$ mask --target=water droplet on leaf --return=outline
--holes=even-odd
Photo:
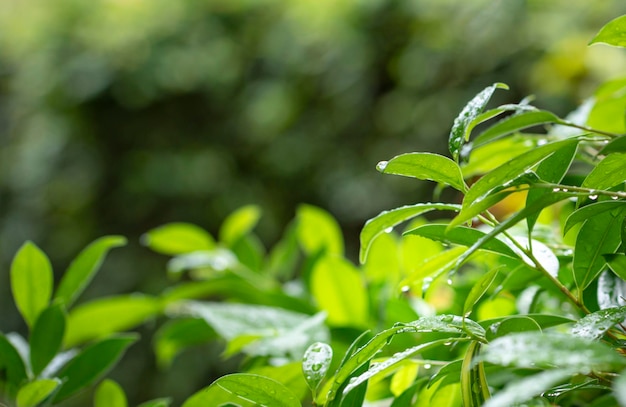
[[[381,161],[376,165],[376,169],[381,172],[385,170],[386,166],[388,165],[388,161]]]

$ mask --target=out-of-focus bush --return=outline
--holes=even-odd
[[[516,101],[533,92],[546,107],[564,115],[604,79],[622,74],[626,57],[620,50],[585,46],[594,32],[611,18],[626,13],[624,1],[458,0],[307,0],[291,1],[269,0],[99,0],[87,2],[72,0],[3,0],[0,7],[0,281],[7,281],[8,260],[23,240],[33,239],[49,253],[54,253],[53,264],[65,267],[70,257],[94,237],[118,232],[136,242],[140,232],[169,221],[192,221],[214,232],[227,213],[247,202],[262,205],[266,215],[258,231],[268,242],[274,240],[300,201],[328,208],[341,222],[347,233],[348,253],[356,253],[356,234],[365,220],[381,210],[407,202],[427,199],[431,191],[417,190],[409,180],[381,180],[372,167],[379,159],[407,151],[443,151],[450,123],[465,101],[486,85],[500,80],[516,91],[500,96],[501,101]],[[110,273],[103,273],[91,288],[93,295],[138,289],[151,292],[164,286],[160,261],[135,245],[111,257]],[[0,282],[0,298],[7,298],[5,284]],[[18,321],[3,321],[14,330]],[[0,310],[11,305],[1,299]]]

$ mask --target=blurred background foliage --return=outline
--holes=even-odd
[[[326,208],[339,219],[346,235],[347,252],[355,259],[359,231],[365,220],[385,209],[430,198],[432,186],[395,177],[383,178],[373,169],[377,162],[407,151],[444,151],[452,120],[467,101],[482,88],[496,81],[508,83],[512,91],[499,93],[495,103],[515,102],[529,94],[537,95],[537,105],[565,115],[606,80],[623,75],[626,56],[620,49],[586,44],[603,24],[626,12],[625,1],[543,0],[184,0],[2,0],[0,12],[0,310],[9,310],[8,264],[22,241],[32,239],[50,255],[59,274],[81,247],[104,233],[127,235],[132,245],[113,254],[86,297],[132,291],[157,292],[167,285],[163,259],[138,246],[141,233],[169,221],[194,222],[215,233],[226,214],[247,203],[259,204],[265,213],[257,231],[268,245],[276,241],[301,201]],[[2,330],[23,330],[18,321],[3,317]]]

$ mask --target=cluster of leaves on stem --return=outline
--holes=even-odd
[[[174,285],[159,295],[122,295],[74,304],[110,249],[125,244],[124,238],[115,235],[98,239],[76,257],[54,290],[52,269],[46,255],[29,241],[16,253],[10,273],[14,301],[30,332],[27,339],[15,333],[0,334],[0,385],[4,401],[21,407],[54,405],[101,380],[138,337],[126,331],[152,318],[159,321],[153,342],[158,365],[167,370],[179,353],[218,339],[226,343],[224,357],[245,354],[240,373],[226,374],[188,398],[182,407],[211,406],[356,406],[371,402],[386,406],[548,406],[626,406],[626,359],[624,355],[626,308],[626,138],[625,134],[626,80],[608,83],[566,119],[531,105],[529,100],[487,109],[491,96],[506,84],[489,85],[465,106],[451,128],[449,143],[451,158],[429,153],[407,153],[377,164],[379,172],[438,182],[439,188],[453,187],[462,198],[453,203],[418,203],[383,212],[366,223],[361,234],[360,267],[345,259],[343,241],[336,220],[319,208],[303,205],[280,241],[268,252],[252,231],[261,216],[258,206],[243,207],[225,220],[217,240],[195,224],[171,223],[145,233],[143,243],[155,251],[172,257],[167,266]],[[126,407],[126,394],[114,380],[103,380],[94,393],[95,406]],[[624,47],[626,16],[610,22],[593,40]],[[427,222],[421,216],[442,211],[454,216]],[[147,401],[142,406],[169,406],[170,398]]]

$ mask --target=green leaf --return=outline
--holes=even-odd
[[[520,318],[520,317],[532,319],[540,328],[540,329],[544,329],[560,325],[574,322],[572,319],[557,315],[543,314],[526,314],[522,316],[516,316],[512,317],[508,316],[485,320],[480,321],[479,323],[485,330],[489,331],[490,327],[496,324],[501,323],[512,318]],[[509,330],[509,332],[514,332],[514,330]]]
[[[301,407],[299,400],[290,390],[280,383],[274,380],[257,375],[242,373],[237,373],[220,377],[208,387],[197,392],[184,402],[183,407],[229,406],[246,407]]]
[[[408,291],[417,284],[422,283],[422,291],[425,292],[429,286],[431,282],[440,276],[454,268],[459,258],[465,254],[467,250],[465,247],[456,247],[442,252],[427,259],[416,267],[407,277],[400,282],[399,286],[402,291]]]
[[[475,96],[462,110],[454,121],[449,137],[449,150],[454,160],[458,162],[459,155],[466,139],[468,129],[472,123],[483,111],[496,89],[508,89],[507,85],[500,83],[496,83],[487,87]]]
[[[510,334],[496,339],[483,349],[476,361],[484,361],[498,365],[522,368],[560,368],[579,373],[587,374],[591,371],[609,371],[626,366],[626,359],[621,356],[610,347],[600,342],[595,342],[582,338],[566,334],[555,333],[526,332]]]
[[[449,210],[456,211],[460,210],[460,206],[453,204],[431,203],[420,204],[404,206],[388,211],[384,211],[375,217],[367,221],[360,234],[360,241],[361,245],[359,257],[361,263],[365,262],[372,243],[375,238],[386,231],[403,222],[416,217],[427,212],[434,210]]]
[[[48,306],[53,288],[53,274],[50,262],[45,254],[33,243],[29,241],[21,246],[14,258],[11,267],[11,286],[14,299],[17,307],[29,327],[32,327],[36,319],[41,311]]]
[[[563,230],[563,235],[567,234],[570,229],[577,224],[585,221],[591,218],[591,217],[599,215],[608,211],[612,211],[621,207],[625,207],[626,202],[622,201],[614,201],[610,200],[608,201],[595,202],[576,210],[569,215],[565,223]]]
[[[153,344],[158,364],[160,368],[167,368],[181,351],[192,346],[208,342],[216,337],[215,333],[207,324],[203,319],[191,318],[189,319],[180,319],[170,320],[160,327],[154,336]]]
[[[428,383],[427,387],[430,387],[441,381],[441,387],[451,383],[458,383],[460,380],[461,373],[463,362],[462,358],[459,360],[451,361],[445,365],[434,374],[430,379]]]
[[[469,293],[466,298],[463,309],[463,314],[467,316],[472,310],[474,306],[487,291],[494,281],[499,272],[504,266],[499,266],[486,273],[473,285]]]
[[[261,216],[261,208],[257,205],[246,205],[232,212],[224,221],[221,226],[219,233],[220,241],[224,243],[230,247],[254,228],[258,222]]]
[[[341,385],[337,390],[337,397],[327,400],[325,407],[358,407],[363,405],[364,403],[367,387],[367,383],[363,383],[349,393],[345,394],[344,391],[351,381],[356,379],[360,375],[365,373],[370,368],[370,361],[366,361],[364,364],[351,373],[347,379]]]
[[[490,397],[490,393],[486,379],[484,366],[483,362],[473,363],[474,358],[478,356],[480,352],[481,346],[480,342],[473,341],[468,347],[461,367],[461,377],[460,384],[464,407],[481,407]]]
[[[57,403],[69,397],[97,381],[107,373],[119,360],[127,348],[139,339],[138,335],[134,334],[121,334],[100,341],[93,344],[84,349],[81,353],[67,363],[61,370],[57,376],[64,381],[61,388],[54,398],[54,402]]]
[[[0,333],[0,376],[9,383],[6,389],[10,395],[14,395],[21,383],[27,379],[26,368],[21,356],[12,343],[8,340],[6,336]]]
[[[119,384],[112,380],[106,379],[96,388],[94,399],[94,407],[127,407],[128,404],[125,393]]]
[[[54,304],[42,311],[36,321],[32,330],[30,337],[30,360],[33,373],[36,377],[44,369],[60,350],[62,345],[66,323],[66,317],[63,305],[59,304]]]
[[[459,214],[449,223],[448,228],[458,227],[460,225],[471,220],[504,199],[510,195],[519,191],[509,189],[496,192],[495,191],[481,199],[465,207],[463,207]]]
[[[327,373],[332,360],[333,354],[332,348],[327,343],[317,342],[310,345],[305,352],[302,361],[302,370],[306,380],[307,384],[313,393],[316,394],[317,389]]]
[[[573,260],[574,276],[577,287],[582,291],[599,275],[606,263],[602,255],[607,254],[615,253],[621,243],[621,238],[620,234],[621,226],[621,221],[624,216],[624,210],[615,210],[617,211],[605,212],[590,218],[583,224],[577,236]]]
[[[626,179],[626,153],[612,153],[607,156],[594,167],[582,183],[582,187],[604,190],[620,184],[623,184]]]
[[[427,343],[418,345],[396,353],[392,356],[379,363],[371,364],[367,371],[354,378],[350,379],[348,385],[343,390],[343,394],[345,395],[370,379],[379,375],[386,375],[392,369],[405,360],[410,358],[417,354],[448,343],[451,340],[447,338]]]
[[[475,176],[486,173],[497,167],[502,165],[518,155],[534,148],[536,144],[536,136],[517,135],[497,140],[488,144],[477,147],[469,152],[471,160],[462,167],[462,171],[465,179],[470,179]]]
[[[102,338],[113,333],[130,329],[161,313],[161,304],[159,300],[153,297],[135,294],[98,299],[75,307],[68,317],[65,339],[65,347],[71,347],[95,339]]]
[[[311,292],[319,308],[328,314],[328,324],[336,326],[366,327],[369,316],[369,303],[367,290],[361,274],[352,264],[344,258],[326,256],[316,262],[310,278]],[[346,295],[347,288],[350,294]]]
[[[53,379],[39,379],[28,383],[21,387],[17,394],[16,401],[17,407],[36,407],[54,392],[58,388],[61,383],[60,379],[55,378]]]
[[[299,242],[306,254],[311,255],[323,251],[327,254],[343,255],[344,247],[343,238],[340,227],[336,220],[327,212],[320,208],[309,205],[299,205],[297,212],[297,233]]]
[[[471,246],[487,234],[479,230],[466,227],[458,227],[448,230],[446,224],[427,224],[407,231],[403,234],[413,234],[417,235],[448,244],[456,244],[466,246]],[[481,249],[516,259],[520,257],[505,243],[499,240],[495,239],[481,246]]]
[[[136,407],[168,407],[170,406],[172,402],[171,398],[157,398],[159,399],[154,399],[140,404]]]
[[[548,370],[510,383],[502,390],[497,393],[482,406],[487,407],[509,407],[528,400],[543,393],[559,383],[567,379],[572,376],[573,372],[566,370],[555,369],[557,370]]]
[[[607,331],[617,324],[624,322],[626,319],[626,306],[600,310],[587,315],[575,323],[571,330],[572,335],[591,340],[598,340],[602,338]]]
[[[248,304],[204,303],[193,301],[185,301],[172,305],[168,310],[168,314],[200,317],[214,329],[220,336],[229,341],[233,341],[240,337],[255,337],[260,339],[244,344],[242,351],[251,356],[269,356],[282,357],[289,356],[294,360],[300,360],[306,349],[313,342],[326,342],[330,339],[328,331],[324,324],[325,315],[321,313],[311,316],[279,308]]]
[[[463,192],[467,190],[460,168],[457,163],[446,157],[437,154],[427,153],[407,153],[395,157],[389,161],[382,161],[377,165],[377,169],[384,174],[392,174],[415,178],[423,180],[428,180],[451,186],[456,189]]]
[[[626,255],[619,253],[620,254],[607,254],[603,255],[603,256],[609,267],[615,274],[623,280],[626,280]]]
[[[486,174],[475,183],[471,187],[465,196],[463,202],[463,209],[482,199],[493,190],[514,180],[522,175],[526,171],[546,158],[556,151],[562,148],[566,148],[578,143],[578,139],[569,139],[547,144],[520,155],[508,162]]]
[[[563,121],[551,112],[539,110],[532,111],[524,112],[509,116],[490,127],[475,138],[473,143],[475,146],[479,146],[523,129],[549,123],[560,123]]]
[[[608,155],[612,153],[626,153],[626,136],[619,136],[621,137],[614,138],[599,151],[598,155]]]
[[[502,337],[515,332],[524,332],[541,331],[541,326],[534,319],[524,315],[515,315],[508,317],[504,317],[501,321],[491,324],[486,331],[488,340],[491,341],[498,337]]]
[[[215,246],[215,242],[213,238],[207,231],[200,227],[193,224],[177,222],[179,223],[169,223],[151,230],[143,235],[141,239],[142,244],[159,253],[170,255],[175,255],[188,253],[203,250],[210,250]]]
[[[619,47],[626,47],[626,15],[623,15],[612,20],[601,28],[601,29],[591,41],[590,44],[603,43]]]
[[[300,360],[277,366],[267,365],[263,365],[249,369],[245,373],[254,374],[275,380],[287,387],[301,400],[305,398],[311,393],[303,375],[302,364]]]
[[[96,274],[108,252],[112,249],[117,247],[124,246],[127,242],[126,238],[119,236],[105,236],[96,240],[89,245],[75,258],[66,271],[62,278],[58,287],[54,298],[63,302],[68,309],[76,299],[77,299]]]

